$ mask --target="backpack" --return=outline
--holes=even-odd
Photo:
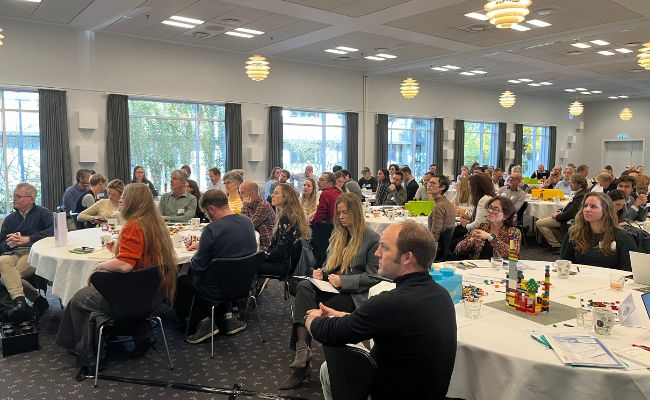
[[[637,251],[644,253],[650,253],[650,233],[630,223],[627,223],[621,227],[632,236],[637,246]]]

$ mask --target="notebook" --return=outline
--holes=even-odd
[[[644,293],[641,297],[649,317],[650,319],[650,292],[646,293]]]
[[[629,251],[630,257],[632,270],[635,283],[646,285],[650,285],[650,254]]]

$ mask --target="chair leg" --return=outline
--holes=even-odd
[[[167,340],[166,341],[166,336],[161,318],[157,316],[149,319],[156,320],[157,320],[159,325],[166,351],[168,359],[169,367],[170,370],[173,370],[173,366],[171,358]]]
[[[97,388],[98,382],[98,378],[99,366],[101,349],[103,332],[104,326],[101,326],[99,331],[99,335],[97,351],[96,360],[95,371],[94,384],[94,388]]]
[[[211,359],[215,358],[214,357],[214,323],[215,325],[214,318],[214,313],[215,307],[216,306],[212,305],[211,310],[211,355]]]
[[[190,310],[189,315],[187,318],[186,326],[185,339],[186,340],[187,340],[189,331],[189,324],[191,320],[192,310],[193,312],[193,307],[196,295],[195,293],[192,298]]]
[[[256,312],[258,320],[259,327],[261,338],[262,336],[262,343],[265,343],[265,339],[262,327],[260,312],[259,307],[258,309],[257,304],[255,296],[250,296],[254,303],[256,308]]]

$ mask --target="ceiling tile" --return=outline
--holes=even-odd
[[[84,8],[95,0],[67,0],[63,1],[43,1],[31,16],[31,19],[35,20],[62,24],[66,24],[73,20]]]

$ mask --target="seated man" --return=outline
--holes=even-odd
[[[570,180],[574,173],[574,168],[569,166],[568,166],[564,168],[563,176],[555,186],[555,189],[558,189],[563,191],[566,196],[571,195]]]
[[[68,230],[75,230],[76,226],[72,217],[69,213],[74,212],[77,202],[83,193],[90,188],[89,180],[91,175],[91,171],[86,169],[79,169],[76,173],[76,183],[66,189],[63,195],[63,200],[61,206],[68,216],[67,221]]]
[[[299,191],[297,192],[302,192],[305,179],[314,178],[314,174],[313,167],[312,165],[307,165],[305,168],[304,173],[302,173],[294,174],[292,178],[293,184],[293,186]]]
[[[554,212],[552,216],[540,219],[536,222],[536,226],[541,235],[545,238],[549,245],[551,252],[559,252],[561,245],[561,240],[567,228],[567,223],[575,218],[576,214],[581,210],[583,200],[585,196],[589,192],[587,179],[578,174],[572,176],[571,181],[571,189],[576,192],[570,199],[568,204],[562,209]]]
[[[522,206],[526,199],[526,193],[520,186],[523,179],[521,173],[517,172],[512,173],[507,186],[503,186],[496,192],[497,196],[500,196],[509,198],[513,204],[516,212],[518,212]]]
[[[246,180],[240,186],[239,191],[243,204],[242,213],[250,218],[256,230],[260,235],[260,246],[263,251],[270,245],[273,230],[275,223],[275,213],[271,205],[259,196],[259,186],[252,180]]]
[[[346,192],[355,193],[363,203],[364,198],[360,187],[358,183],[352,179],[350,174],[348,170],[343,169],[343,170],[336,172],[335,175],[337,182],[337,187]]]
[[[336,179],[334,173],[324,172],[318,180],[318,185],[321,192],[316,211],[307,217],[312,222],[328,222],[332,223],[336,211],[335,206],[336,201],[341,192],[336,186]]]
[[[433,176],[429,171],[428,171],[423,174],[423,183],[418,189],[415,195],[414,200],[417,201],[427,201],[428,199],[428,184]]]
[[[444,399],[447,392],[455,360],[457,341],[455,310],[448,292],[432,280],[428,272],[435,255],[435,243],[428,229],[412,221],[391,224],[383,233],[376,254],[379,258],[379,275],[394,280],[398,287],[370,298],[350,314],[334,310],[321,304],[319,309],[309,311],[305,319],[305,325],[315,339],[324,344],[335,346],[375,339],[371,353],[378,367],[370,392],[372,400],[393,399]],[[332,399],[329,387],[329,378],[325,364],[321,370],[321,380],[325,399]]]
[[[209,181],[207,190],[215,189],[220,190],[226,194],[226,189],[222,179],[221,178],[221,172],[218,168],[214,167],[208,170]]]
[[[504,176],[503,170],[500,168],[496,168],[492,173],[491,177],[492,183],[494,187],[495,193],[498,193],[501,187],[505,186],[505,181],[503,178],[503,174]]]
[[[26,183],[21,183],[16,186],[13,196],[13,204],[16,211],[9,214],[3,223],[0,232],[0,280],[7,289],[15,305],[7,314],[10,319],[17,321],[27,320],[33,317],[32,311],[25,301],[25,295],[34,303],[34,312],[40,316],[50,305],[30,284],[21,280],[34,274],[34,269],[27,262],[29,252],[32,245],[39,240],[53,235],[53,215],[48,209],[35,205],[36,189],[33,185]]]
[[[405,203],[413,200],[417,192],[419,185],[416,180],[413,176],[410,167],[404,166],[399,170],[402,174],[403,180],[403,184],[407,192],[407,196],[404,202]]]
[[[378,183],[376,178],[372,176],[370,169],[371,168],[365,167],[361,170],[361,176],[358,181],[359,186],[363,189],[367,189],[375,192],[377,188]]]
[[[561,175],[562,171],[562,170],[561,166],[557,165],[550,171],[548,178],[545,181],[543,187],[545,188],[552,189],[558,184],[562,177]]]
[[[548,170],[545,170],[545,168],[544,164],[540,163],[537,168],[537,169],[531,176],[531,178],[542,179],[546,179],[550,175]]]
[[[626,209],[623,214],[624,218],[633,221],[645,221],[647,217],[646,205],[648,200],[647,196],[648,182],[648,177],[645,175],[637,175],[636,177],[628,175],[624,175],[619,178],[617,189],[623,191],[626,196]],[[633,196],[633,192],[636,187],[637,191],[636,197]]]
[[[235,214],[230,210],[227,196],[220,190],[209,190],[203,194],[200,200],[200,208],[211,221],[203,231],[199,242],[191,244],[186,250],[190,251],[197,250],[190,263],[190,272],[192,279],[192,285],[197,295],[212,298],[218,298],[221,293],[220,287],[225,282],[216,282],[208,272],[211,261],[216,258],[237,258],[247,256],[257,252],[257,246],[254,226],[249,218],[240,214]],[[194,321],[200,321],[194,334],[188,336],[187,341],[193,344],[201,343],[222,330],[225,335],[232,335],[246,328],[246,324],[233,316],[231,304],[221,303],[215,308],[215,317],[219,322],[215,323],[215,331],[211,332],[211,304],[197,296],[195,300],[190,323],[191,327],[195,325]]]
[[[195,216],[197,201],[195,196],[185,191],[185,187],[189,176],[182,170],[173,170],[170,178],[171,192],[162,195],[159,205],[159,211],[165,221],[172,222],[187,222]]]
[[[403,182],[404,176],[401,171],[397,171],[393,176],[393,182],[389,187],[389,191],[384,202],[384,205],[396,205],[401,206],[406,203],[407,195],[407,191],[402,184]]]

